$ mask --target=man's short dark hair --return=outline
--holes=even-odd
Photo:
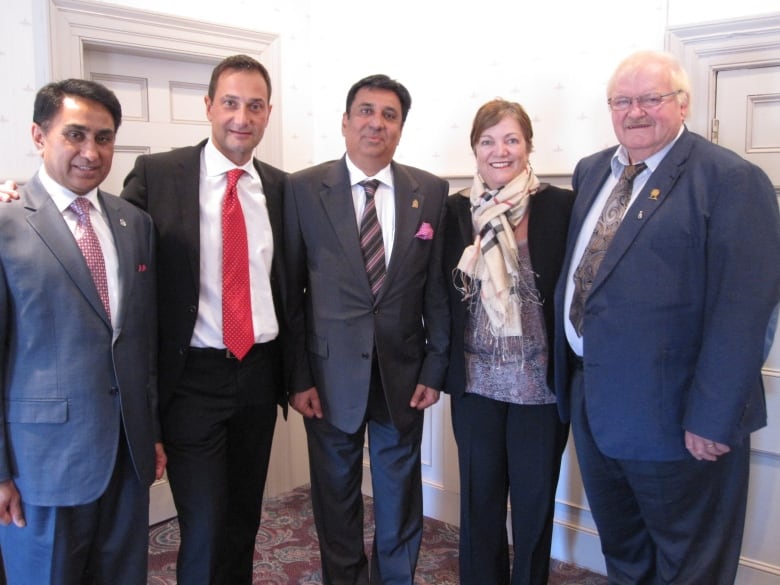
[[[405,123],[407,116],[411,106],[411,97],[406,87],[399,82],[383,74],[376,74],[364,78],[354,84],[350,89],[347,95],[346,104],[346,112],[348,117],[356,95],[360,89],[365,88],[388,90],[396,94],[399,99],[402,110],[402,124]]]
[[[250,71],[255,71],[261,74],[265,81],[268,89],[268,98],[270,102],[272,88],[270,76],[266,68],[258,60],[244,54],[230,56],[224,59],[213,69],[208,90],[208,97],[213,101],[220,76],[227,70]]]
[[[59,112],[66,96],[73,96],[91,100],[104,106],[109,112],[113,119],[115,132],[119,128],[122,118],[121,104],[114,93],[102,84],[89,80],[72,78],[49,83],[41,88],[36,95],[34,104],[33,121],[45,131],[50,123]]]

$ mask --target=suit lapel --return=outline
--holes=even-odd
[[[348,171],[343,157],[329,169],[323,180],[323,185],[319,195],[323,206],[336,236],[342,248],[346,261],[365,282],[366,288],[370,289],[361,250],[354,205]]]
[[[379,295],[381,297],[385,290],[389,288],[395,275],[405,264],[405,258],[419,228],[420,218],[424,203],[424,195],[420,193],[419,185],[407,170],[392,162],[392,168],[394,180],[395,208],[395,236],[385,284]]]
[[[682,173],[692,145],[689,135],[686,131],[663,159],[661,163],[648,179],[642,190],[627,211],[605,255],[591,289],[591,295],[606,280],[611,272],[638,236],[644,227],[668,198],[673,187]]]
[[[116,317],[115,337],[120,332],[125,319],[125,310],[129,303],[127,302],[129,298],[133,281],[134,260],[132,252],[133,246],[132,235],[128,233],[128,226],[127,221],[121,214],[117,202],[105,196],[99,191],[98,195],[114,240],[118,264],[117,268],[118,296],[120,300],[119,312]]]
[[[29,208],[31,212],[27,219],[28,223],[57,259],[65,271],[98,315],[103,319],[107,326],[111,326],[96,287],[83,256],[73,236],[54,202],[45,190],[36,175],[25,187]]]
[[[182,228],[179,233],[185,243],[182,247],[187,253],[190,266],[190,272],[193,276],[192,290],[200,290],[200,202],[199,197],[200,187],[201,153],[206,143],[205,139],[199,145],[187,150],[187,156],[179,160],[178,164],[173,168],[175,191],[170,194],[178,200]]]

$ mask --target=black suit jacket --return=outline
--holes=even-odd
[[[121,196],[149,213],[152,217],[157,232],[159,341],[159,387],[161,407],[164,408],[179,380],[183,371],[198,312],[200,272],[199,209],[199,188],[201,152],[206,143],[205,139],[198,145],[176,149],[169,152],[140,156],[125,181]],[[282,212],[284,181],[287,173],[254,159],[254,164],[259,173],[265,194],[274,243],[271,285],[280,332],[280,336],[284,335],[284,321],[281,310],[282,287],[284,283],[282,253]],[[286,406],[282,380],[282,359],[280,350],[278,368],[268,374],[265,381],[277,389],[277,399],[281,405]]]
[[[553,303],[554,292],[566,250],[566,237],[574,199],[572,191],[548,185],[532,197],[529,206],[528,241],[532,267],[535,273],[536,286],[541,298],[548,343],[549,357],[547,381],[550,389],[554,391],[553,376],[554,319],[555,313]],[[447,221],[444,266],[445,278],[449,284],[450,311],[452,316],[452,335],[449,366],[445,391],[457,395],[463,394],[465,390],[464,334],[467,314],[467,305],[453,283],[452,276],[464,249],[474,241],[473,226],[469,198],[457,193],[449,197],[447,205]]]

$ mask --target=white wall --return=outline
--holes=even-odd
[[[468,175],[474,170],[467,137],[473,113],[482,102],[497,96],[522,102],[534,119],[536,149],[531,161],[541,174],[568,174],[580,157],[614,142],[604,102],[604,83],[618,59],[634,49],[662,48],[666,25],[760,14],[775,9],[774,0],[711,1],[649,0],[633,10],[618,9],[612,0],[558,0],[535,2],[497,0],[485,11],[442,0],[399,0],[391,4],[349,0],[322,2],[307,0],[221,0],[218,5],[177,0],[125,0],[114,4],[279,34],[283,76],[275,80],[273,124],[282,124],[284,140],[283,167],[292,171],[343,154],[340,122],[346,92],[352,82],[369,73],[384,72],[400,80],[412,91],[413,105],[397,157],[400,161],[422,167],[442,175]],[[0,42],[0,68],[4,90],[0,95],[0,178],[27,179],[39,165],[28,135],[34,92],[49,79],[45,0],[0,0],[5,27]]]

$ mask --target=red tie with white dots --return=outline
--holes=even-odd
[[[246,226],[237,191],[237,182],[244,171],[240,169],[233,169],[227,172],[227,184],[222,207],[223,263],[223,295],[222,300],[223,322],[223,340],[227,349],[239,360],[243,359],[254,344],[254,334],[253,330]]]

